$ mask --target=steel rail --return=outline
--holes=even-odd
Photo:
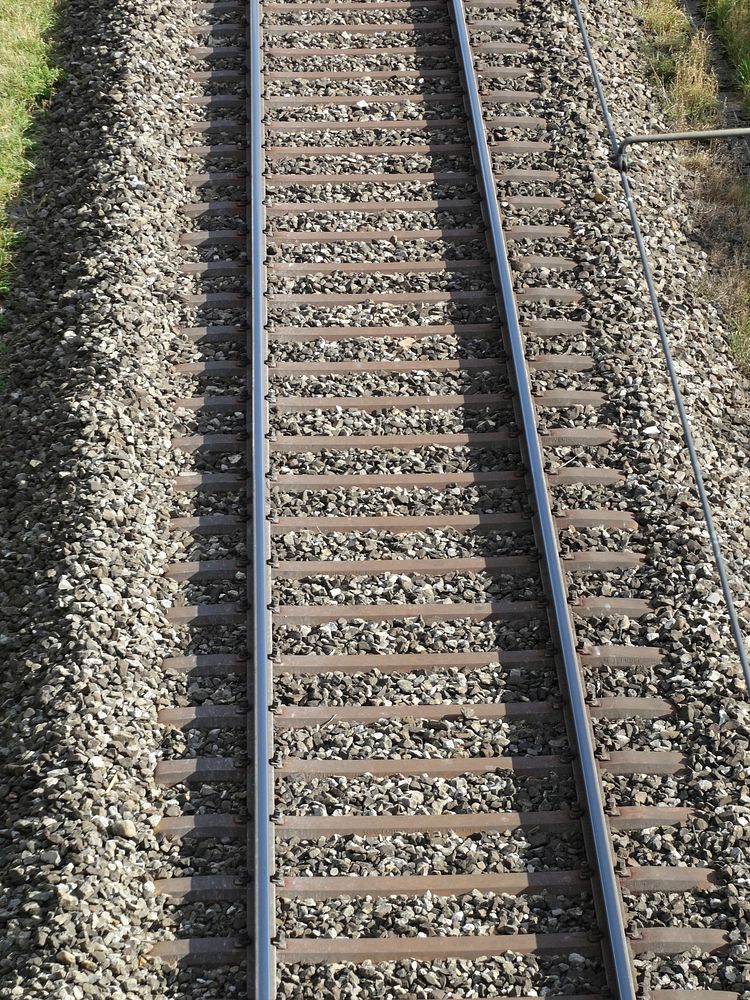
[[[614,868],[609,827],[605,812],[594,742],[586,700],[586,693],[578,659],[576,639],[568,603],[566,586],[544,467],[544,458],[537,428],[537,420],[508,257],[468,29],[462,0],[450,0],[452,9],[460,65],[463,72],[479,173],[479,182],[485,201],[490,249],[496,265],[504,314],[503,319],[517,395],[529,473],[531,478],[542,553],[544,559],[560,659],[563,667],[575,740],[575,750],[582,780],[585,812],[590,831],[593,856],[591,860],[600,889],[606,933],[604,948],[609,951],[614,982],[612,986],[620,1000],[635,1000],[636,995],[631,952],[624,923],[620,889]]]
[[[263,115],[263,61],[260,0],[250,0],[248,15],[248,81],[249,163],[248,189],[249,346],[249,409],[250,427],[248,466],[251,471],[252,507],[247,536],[248,558],[252,558],[253,570],[248,576],[248,597],[251,632],[247,685],[252,698],[252,711],[248,723],[248,755],[255,765],[248,768],[248,801],[253,803],[252,822],[248,824],[248,858],[253,867],[248,912],[253,941],[247,969],[248,993],[258,1000],[272,1000],[275,990],[275,974],[273,938],[275,914],[272,882],[273,864],[273,830],[271,820],[273,788],[271,773],[272,717],[270,711],[272,685],[269,570],[270,548],[267,514],[267,476],[268,472],[265,269],[265,206]]]
[[[637,246],[669,378],[696,486],[696,490],[705,521],[711,548],[725,603],[731,632],[735,643],[746,686],[750,691],[750,663],[741,626],[737,612],[719,537],[716,528],[687,411],[678,378],[647,249],[642,232],[622,149],[629,143],[658,140],[665,137],[629,137],[621,142],[612,120],[584,17],[578,0],[571,0],[589,64],[598,100],[609,138],[615,165],[618,170]],[[735,134],[749,130],[727,130]],[[709,138],[708,133],[697,133],[704,138]],[[675,138],[684,137],[675,133]]]

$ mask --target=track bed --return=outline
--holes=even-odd
[[[185,358],[175,369],[186,387],[177,405],[185,433],[172,442],[183,462],[175,527],[186,557],[168,570],[183,594],[169,616],[186,640],[165,668],[192,677],[199,699],[162,711],[161,722],[180,733],[156,777],[182,797],[182,811],[161,821],[163,835],[224,844],[196,849],[206,864],[187,877],[157,880],[156,891],[180,906],[203,906],[202,931],[155,945],[154,956],[195,967],[248,964],[251,988],[283,997],[544,995],[588,997],[650,993],[652,979],[641,955],[722,954],[732,943],[714,902],[721,880],[703,851],[675,850],[683,832],[701,821],[697,798],[684,792],[690,760],[678,740],[678,704],[663,694],[660,679],[670,668],[658,610],[664,599],[635,510],[621,491],[629,469],[603,351],[593,349],[596,283],[574,244],[578,206],[567,179],[566,151],[546,84],[546,57],[529,42],[522,1],[355,0],[333,7],[312,1],[263,4],[260,36],[248,29],[239,3],[202,3],[190,88],[192,200],[184,206]],[[263,201],[244,170],[256,136],[245,65],[262,52]],[[736,996],[707,981],[698,990],[656,989],[659,1000]],[[268,806],[257,795],[258,781],[270,784]],[[263,257],[250,238],[263,226]]]

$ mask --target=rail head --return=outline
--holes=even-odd
[[[577,761],[580,772],[592,855],[591,862],[598,882],[606,940],[604,946],[609,955],[613,989],[619,1000],[635,1000],[636,993],[631,950],[625,928],[620,888],[614,869],[610,833],[604,806],[592,732],[586,702],[586,695],[577,655],[576,640],[568,604],[565,576],[560,557],[555,521],[552,512],[536,415],[503,228],[463,0],[450,0],[459,65],[463,80],[471,134],[475,153],[480,191],[484,200],[489,248],[496,269],[502,310],[503,327],[516,393],[526,460],[532,486],[541,554],[544,560],[552,620],[568,697]]]
[[[269,560],[270,548],[267,508],[268,482],[267,393],[265,201],[263,115],[263,55],[261,0],[249,0],[247,27],[248,63],[247,85],[249,166],[248,177],[248,358],[248,413],[250,428],[247,459],[252,490],[246,543],[254,565],[248,577],[249,634],[247,687],[253,710],[248,723],[248,756],[255,766],[247,769],[249,801],[253,803],[253,822],[248,825],[248,860],[254,866],[247,908],[252,931],[248,959],[248,993],[260,1000],[272,1000],[275,993],[275,977],[273,859],[273,789],[270,765],[272,741],[272,687]]]

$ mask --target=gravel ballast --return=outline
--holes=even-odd
[[[235,196],[234,188],[185,189],[186,173],[202,168],[179,151],[206,138],[184,127],[213,113],[184,105],[193,24],[208,17],[185,0],[114,0],[107,11],[71,0],[60,28],[60,54],[66,74],[45,120],[13,295],[0,433],[1,643],[0,853],[0,999],[243,1000],[244,969],[172,971],[147,957],[148,943],[169,936],[243,935],[245,906],[223,902],[172,906],[155,894],[155,879],[243,871],[243,842],[170,842],[156,835],[158,819],[187,812],[243,812],[243,791],[227,784],[159,789],[154,776],[158,759],[236,753],[235,730],[165,731],[156,721],[162,707],[243,702],[243,679],[165,675],[165,656],[241,651],[244,629],[171,627],[166,612],[175,603],[242,601],[244,577],[182,585],[162,575],[174,561],[245,558],[241,534],[200,537],[169,530],[169,517],[238,512],[245,493],[174,493],[176,475],[241,471],[241,453],[173,451],[173,436],[242,431],[242,410],[226,415],[173,409],[178,396],[242,391],[242,375],[172,375],[176,362],[240,359],[238,344],[187,344],[177,327],[238,323],[244,309],[183,304],[186,293],[240,289],[239,280],[190,278],[179,266],[207,259],[178,243],[186,230],[235,227],[237,217],[188,218],[183,204]],[[595,724],[604,748],[682,752],[687,764],[682,775],[603,775],[608,805],[689,805],[701,815],[683,829],[616,833],[616,855],[643,864],[704,864],[718,869],[720,886],[684,895],[631,893],[629,926],[694,926],[729,930],[728,955],[637,959],[644,988],[748,989],[748,706],[724,622],[640,272],[572,12],[564,1],[520,0],[522,27],[481,34],[530,44],[529,75],[506,84],[541,92],[528,111],[545,117],[555,150],[548,158],[496,156],[497,166],[556,168],[563,207],[526,208],[506,200],[541,193],[532,182],[499,182],[503,209],[512,225],[570,225],[571,236],[511,244],[518,292],[552,284],[558,294],[521,304],[521,320],[577,320],[583,331],[529,342],[531,352],[591,353],[593,371],[534,372],[532,389],[591,388],[607,393],[603,406],[540,409],[540,428],[617,427],[613,447],[547,449],[552,465],[612,465],[625,473],[621,487],[568,486],[555,495],[559,505],[633,510],[639,530],[566,529],[561,550],[629,547],[648,556],[642,571],[571,577],[571,594],[628,596],[652,601],[648,615],[576,621],[583,649],[601,643],[660,646],[666,660],[641,668],[589,667],[585,679],[591,694],[666,698],[676,707],[669,719]],[[684,168],[675,150],[648,152],[633,176],[683,382],[745,621],[750,532],[742,499],[750,494],[748,392],[725,347],[723,316],[698,294],[709,278],[681,189]],[[275,650],[285,655],[547,650],[545,621],[336,621],[336,610],[353,605],[539,599],[537,574],[466,573],[440,577],[424,573],[277,580],[274,597],[283,606],[330,605],[330,622],[277,624]],[[420,360],[501,355],[492,338],[385,336],[326,340],[325,327],[490,323],[496,315],[492,298],[459,298],[490,289],[485,267],[473,272],[367,278],[349,273],[273,276],[271,293],[456,292],[453,302],[270,305],[270,325],[293,330],[269,349],[275,362]],[[601,993],[601,965],[575,953],[563,960],[511,954],[491,961],[280,966],[282,998],[447,998]],[[279,924],[287,938],[583,930],[593,923],[589,898],[477,893],[467,896],[277,902]],[[567,810],[574,800],[572,777],[562,773],[392,777],[282,776],[275,783],[280,815]],[[582,851],[577,835],[524,830],[505,835],[293,838],[279,843],[279,866],[285,874],[380,874],[576,868]],[[559,722],[480,722],[470,713],[441,723],[393,719],[372,726],[339,721],[278,731],[275,758],[481,757],[565,752],[567,741]],[[281,244],[275,262],[486,258],[477,240],[355,245],[314,244],[319,231],[475,226],[479,218],[474,181],[364,186],[370,200],[470,199],[460,210],[288,212],[270,219],[273,232],[309,233],[311,243]],[[450,676],[428,667],[410,672],[279,676],[276,698],[297,705],[382,705],[429,702],[540,700],[555,696],[556,681],[545,667],[513,672],[498,666]],[[528,553],[532,542],[524,527],[502,532],[286,532],[273,537],[274,559],[360,559]],[[293,490],[275,486],[271,498],[275,516],[518,512],[527,506],[523,488]],[[509,407],[364,411],[354,407],[271,413],[275,436],[482,432],[512,425]],[[518,455],[503,448],[365,448],[276,452],[275,474],[518,469]],[[642,80],[641,31],[629,12],[610,0],[589,13],[617,124],[622,132],[651,128],[656,97]],[[296,374],[272,379],[277,395],[346,396],[508,391],[503,365],[488,372]],[[276,135],[290,156],[273,161],[273,173],[363,170],[349,146],[373,141],[373,131],[310,130]],[[368,170],[465,170],[468,157],[415,154],[368,160]],[[349,201],[356,186],[283,186],[270,202]],[[332,69],[362,71],[373,57],[341,54],[342,36],[326,35]],[[445,34],[395,27],[377,44],[441,43]],[[572,271],[523,266],[524,252],[571,257]],[[396,126],[374,140],[421,146],[425,133]],[[362,107],[361,119],[421,117],[419,105],[408,110]],[[337,159],[294,158],[295,145],[335,145]],[[315,107],[274,111],[276,120],[315,122]],[[465,129],[431,129],[430,142],[466,142]],[[278,36],[284,48],[310,44],[302,17],[299,33]],[[494,128],[491,139],[535,138],[535,131]],[[295,56],[295,69],[320,70],[317,58]],[[311,80],[296,80],[287,93],[312,93]],[[347,46],[368,47],[373,36],[345,36]],[[288,57],[276,55],[268,68],[286,69]],[[427,116],[455,114],[447,101]],[[327,108],[330,124],[350,112]],[[321,339],[294,339],[302,326]]]
[[[169,409],[177,387],[169,372],[179,314],[179,203],[185,200],[179,151],[190,5],[184,0],[114,0],[106,5],[72,0],[62,10],[57,40],[63,78],[40,127],[39,166],[24,194],[20,226],[25,236],[6,313],[9,324],[2,404],[0,504],[2,617],[0,835],[0,997],[137,1000],[165,995],[172,974],[142,958],[162,919],[152,883],[164,856],[153,827],[168,806],[153,779],[163,743],[155,712],[168,698],[160,662],[174,650],[176,637],[165,618],[173,587],[161,575],[172,557],[168,529],[175,464],[169,447],[176,420]]]

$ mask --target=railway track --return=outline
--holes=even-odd
[[[617,431],[595,357],[575,347],[588,336],[586,298],[575,282],[580,262],[566,254],[575,207],[566,191],[524,30],[522,0],[365,0],[250,3],[200,3],[189,97],[196,115],[186,151],[192,196],[185,208],[185,357],[175,368],[187,387],[177,404],[186,432],[172,443],[183,457],[174,524],[189,556],[168,571],[185,586],[170,618],[186,642],[164,668],[203,686],[199,701],[162,711],[163,725],[186,734],[175,755],[159,763],[157,780],[178,790],[183,811],[161,820],[163,837],[247,847],[247,865],[156,881],[156,890],[176,906],[216,902],[229,908],[231,934],[159,941],[151,953],[169,963],[247,967],[251,996],[327,996],[342,968],[368,993],[369,963],[388,967],[419,996],[480,995],[470,972],[457,988],[444,973],[445,961],[485,970],[497,994],[519,995],[508,968],[524,968],[533,994],[687,999],[694,992],[719,1000],[740,995],[716,990],[652,989],[637,962],[640,955],[723,951],[730,943],[725,929],[684,922],[650,924],[628,910],[635,896],[668,901],[712,892],[719,878],[701,859],[638,865],[637,836],[665,836],[698,818],[678,795],[686,761],[660,739],[676,708],[638,680],[664,660],[658,644],[632,642],[631,622],[648,622],[654,604],[637,596],[636,580],[647,556],[634,543],[639,517],[618,499]],[[605,694],[623,672],[636,675],[624,694]],[[247,932],[236,934],[237,912],[247,902]]]

